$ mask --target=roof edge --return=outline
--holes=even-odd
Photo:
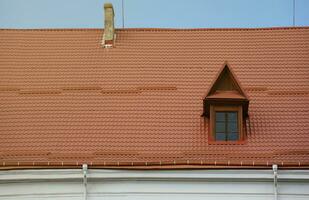
[[[281,27],[264,27],[234,28],[116,28],[117,31],[250,31],[269,30],[280,30],[309,29],[309,26],[298,26],[296,27],[285,26]],[[100,31],[105,30],[102,28],[0,28],[0,31]]]
[[[279,167],[283,169],[295,168],[296,169],[309,169],[309,162],[285,162],[281,161],[275,162],[251,161],[231,161],[223,160],[219,161],[197,160],[187,160],[185,161],[181,160],[175,161],[149,162],[112,162],[114,161],[106,162],[101,161],[93,162],[86,161],[84,162],[68,162],[56,161],[52,162],[42,161],[28,162],[24,161],[18,162],[2,162],[2,165],[0,166],[0,170],[17,169],[56,169],[63,168],[67,169],[80,168],[83,164],[87,164],[89,168],[98,169],[107,169],[111,168],[128,169],[186,169],[201,168],[216,169],[220,168],[225,169],[231,169],[235,168],[244,169],[266,169],[271,168],[274,163]]]

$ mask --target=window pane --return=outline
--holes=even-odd
[[[227,114],[228,118],[227,116],[228,120],[229,121],[237,121],[237,112],[228,112]]]
[[[225,127],[225,123],[223,122],[216,122],[216,133],[221,132],[226,132]]]
[[[238,133],[228,133],[227,138],[227,140],[232,141],[238,140]]]
[[[217,131],[216,136],[216,140],[219,141],[225,141],[226,139],[226,134],[224,133],[218,133]]]
[[[227,132],[237,132],[238,131],[237,126],[237,121],[233,122],[228,122],[227,128]]]
[[[238,130],[239,132],[238,121],[238,112],[236,111],[220,111],[215,113],[215,140],[218,141],[235,141],[239,140],[239,135]]]
[[[216,121],[224,122],[225,120],[225,112],[216,112]]]

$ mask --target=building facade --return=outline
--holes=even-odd
[[[0,29],[0,40],[0,199],[78,199],[82,198],[97,199],[256,199],[308,199],[309,133],[309,27],[291,27],[238,29],[114,29],[114,12],[111,4],[105,4],[105,29]]]

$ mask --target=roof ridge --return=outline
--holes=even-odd
[[[304,26],[292,27],[286,26],[288,27],[264,27],[258,28],[260,27],[250,28],[116,28],[117,31],[250,31],[271,30],[288,30],[309,29],[309,26]],[[0,31],[102,31],[105,29],[101,28],[28,28],[0,28]]]

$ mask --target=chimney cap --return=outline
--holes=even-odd
[[[113,7],[112,3],[105,3],[104,6],[104,8],[113,8]]]

